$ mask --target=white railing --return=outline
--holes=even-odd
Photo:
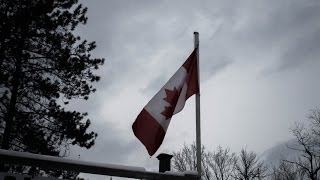
[[[168,172],[162,173],[146,171],[144,167],[138,167],[118,165],[110,164],[99,163],[84,161],[75,160],[58,157],[48,156],[29,153],[12,151],[0,149],[0,162],[12,164],[26,165],[31,166],[40,167],[44,167],[52,169],[61,169],[76,172],[104,175],[122,177],[141,179],[164,180],[193,180],[200,179],[196,172],[188,172],[182,173]]]

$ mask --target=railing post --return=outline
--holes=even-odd
[[[171,159],[173,156],[169,154],[162,153],[158,155],[157,158],[159,161],[159,172],[171,171],[169,170],[171,170]]]

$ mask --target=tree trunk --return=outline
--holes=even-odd
[[[5,127],[3,136],[3,140],[1,145],[1,149],[5,149],[8,150],[9,148],[10,138],[13,127],[13,121],[16,111],[16,105],[18,93],[18,91],[20,83],[21,63],[21,55],[18,59],[17,57],[16,69],[14,75],[13,84],[11,94],[9,107],[7,112],[5,116],[5,122],[6,120]]]

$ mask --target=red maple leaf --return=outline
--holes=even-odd
[[[165,90],[167,96],[164,98],[163,99],[170,104],[169,106],[165,106],[165,110],[162,112],[160,113],[165,116],[167,120],[168,119],[171,118],[174,112],[176,104],[177,104],[179,97],[180,93],[178,89],[176,87],[172,90],[166,89]]]

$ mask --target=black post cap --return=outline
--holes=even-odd
[[[157,158],[159,161],[159,172],[171,171],[169,170],[171,170],[171,159],[173,156],[173,155],[162,153],[158,155]]]

